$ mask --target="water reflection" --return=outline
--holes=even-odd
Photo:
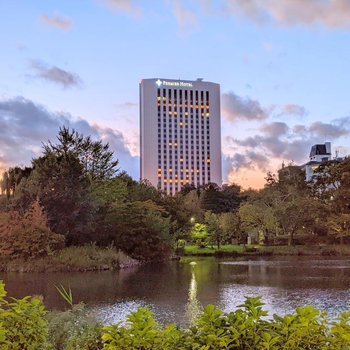
[[[147,306],[153,311],[160,322],[174,322],[185,324],[198,313],[201,305],[213,304],[227,311],[232,310],[244,300],[244,296],[262,296],[267,308],[270,312],[286,313],[297,307],[308,304],[327,310],[333,314],[350,308],[349,296],[350,282],[350,261],[343,259],[321,259],[298,257],[239,260],[216,260],[212,258],[201,258],[195,260],[197,264],[194,268],[189,263],[194,259],[164,264],[148,265],[134,269],[117,272],[23,274],[19,273],[1,273],[0,278],[5,281],[8,294],[18,298],[26,295],[41,294],[47,307],[63,309],[66,305],[55,289],[55,285],[71,286],[75,302],[84,301],[103,322],[112,323],[125,320],[126,315],[135,310],[140,306]]]
[[[201,313],[203,308],[201,304],[197,298],[197,288],[196,273],[195,269],[196,267],[196,263],[192,263],[190,264],[191,268],[191,278],[188,295],[188,302],[186,308],[186,315],[189,323],[193,325],[198,318]]]

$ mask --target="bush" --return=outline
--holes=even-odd
[[[236,311],[226,314],[212,305],[208,305],[194,326],[189,329],[181,330],[174,325],[164,326],[159,326],[154,319],[152,313],[146,308],[140,308],[136,313],[129,315],[126,327],[119,325],[104,327],[102,337],[105,350],[145,350],[149,349],[160,350],[190,349],[215,350],[221,349],[282,350],[310,349],[317,350],[350,350],[350,312],[342,313],[336,322],[330,322],[325,315],[311,306],[296,309],[295,313],[281,317],[274,315],[272,319],[267,319],[267,312],[262,309],[263,304],[259,298],[247,298],[244,304],[239,307]]]
[[[22,257],[27,258],[43,256],[50,254],[53,251],[64,247],[64,237],[51,231],[48,226],[46,216],[37,199],[33,204],[30,210],[29,209],[23,217],[17,212],[12,212],[2,215],[2,219],[0,222],[0,255],[9,256],[15,258]]]
[[[90,270],[99,270],[117,268],[121,265],[132,261],[132,259],[127,257],[124,253],[112,246],[108,247],[99,247],[94,244],[87,244],[83,246],[71,246],[57,252],[52,258],[58,264],[62,264],[73,269]]]
[[[85,350],[97,350],[102,349],[102,326],[91,317],[89,317],[83,304],[77,304],[72,307],[72,309],[62,312],[53,312],[48,315],[49,327],[48,337],[55,350],[74,350],[78,349]]]
[[[14,299],[9,303],[4,301],[5,293],[2,281],[0,287],[0,349],[5,350],[117,350],[217,350],[223,349],[240,350],[295,350],[299,349],[326,350],[350,350],[350,312],[343,312],[334,323],[327,318],[327,314],[309,306],[297,308],[295,312],[282,317],[275,315],[269,318],[267,312],[263,310],[263,304],[259,298],[249,298],[233,312],[226,313],[209,304],[191,328],[181,329],[175,325],[160,326],[155,320],[154,315],[146,308],[141,308],[128,316],[126,325],[117,324],[103,327],[93,319],[87,316],[83,305],[75,305],[70,311],[49,313],[48,317],[41,300],[28,297],[18,300]]]
[[[40,299],[36,298],[26,297],[22,299],[16,299],[12,298],[10,302],[6,302],[4,298],[6,294],[3,283],[0,281],[0,348],[3,350],[41,350],[48,349],[47,335],[48,333],[48,324],[44,316],[46,313],[45,308]]]

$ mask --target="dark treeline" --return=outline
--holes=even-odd
[[[324,163],[319,169],[318,178],[311,184],[305,183],[303,170],[293,165],[281,168],[276,175],[268,174],[265,187],[259,191],[250,190],[244,191],[236,184],[221,187],[211,183],[198,187],[187,185],[175,196],[168,196],[144,181],[137,182],[118,168],[118,163],[108,145],[84,136],[63,126],[59,132],[56,142],[49,142],[43,145],[42,156],[32,160],[32,167],[13,167],[4,173],[1,181],[0,214],[0,254],[14,257],[44,255],[65,245],[82,245],[92,241],[101,246],[113,245],[135,258],[144,260],[161,258],[169,254],[174,247],[193,240],[201,245],[237,243],[246,243],[248,236],[254,243],[279,244],[314,243],[325,241],[343,241],[350,231],[350,161]]]

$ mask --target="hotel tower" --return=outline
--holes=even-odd
[[[221,161],[220,107],[220,88],[219,84],[204,81],[200,79],[195,81],[162,79],[143,79],[140,84],[140,119],[141,179],[149,180],[154,186],[172,195],[179,191],[186,184],[202,185],[212,182],[221,186],[222,182]]]

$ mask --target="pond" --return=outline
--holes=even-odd
[[[128,313],[134,311],[140,306],[147,306],[153,311],[160,322],[175,322],[183,324],[197,312],[201,305],[213,304],[227,311],[233,310],[244,301],[244,296],[262,296],[267,310],[271,313],[276,312],[280,314],[291,312],[294,308],[310,304],[327,311],[334,317],[340,312],[350,308],[350,260],[335,258],[331,259],[303,257],[276,257],[272,258],[221,260],[213,258],[186,258],[179,261],[160,264],[153,264],[116,272],[56,273],[1,273],[0,277],[6,284],[9,296],[20,297],[27,295],[42,295],[47,308],[64,309],[65,303],[55,290],[55,285],[70,286],[73,292],[74,302],[83,302],[105,323],[123,321]],[[197,265],[190,264],[193,260]]]

